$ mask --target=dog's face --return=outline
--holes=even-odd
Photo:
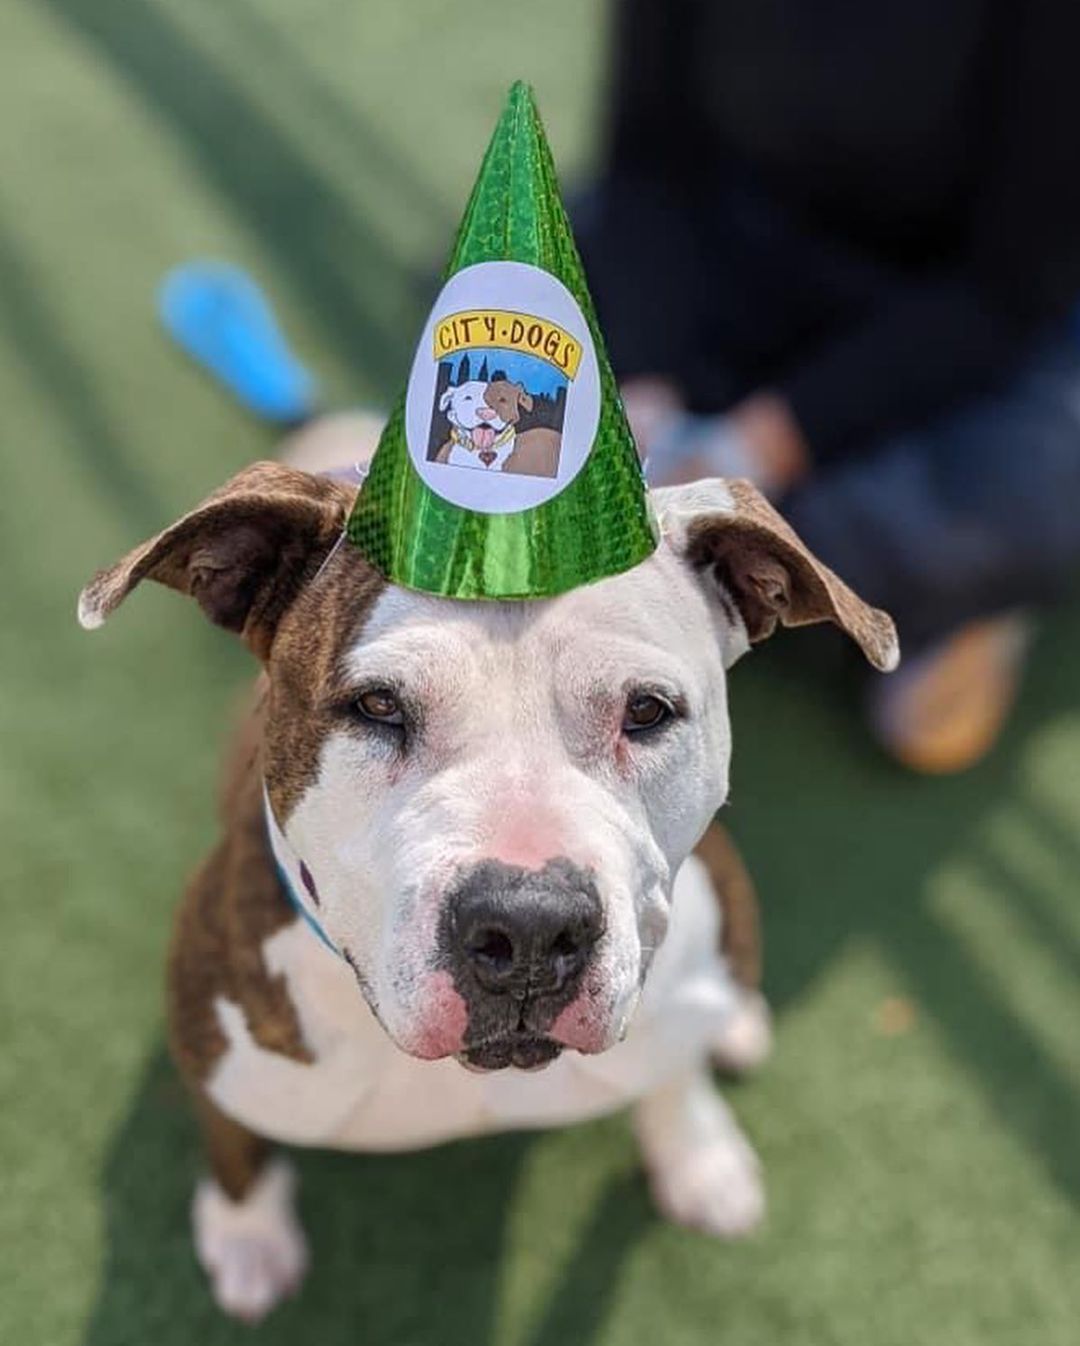
[[[471,380],[446,389],[439,399],[439,406],[453,425],[465,431],[472,431],[480,427],[488,427],[495,431],[502,431],[508,422],[500,418],[498,409],[484,399],[489,386],[485,381]]]
[[[729,750],[723,650],[739,639],[667,550],[629,573],[551,601],[505,604],[456,602],[386,587],[347,633],[316,632],[302,597],[285,618],[270,658],[271,704],[267,736],[267,785],[289,839],[314,876],[327,933],[348,956],[386,1029],[405,1050],[430,1058],[464,1050],[474,1065],[547,1060],[557,1045],[598,1052],[622,1035],[651,957],[665,933],[672,876],[726,796]],[[287,772],[303,727],[316,739],[303,750],[318,766],[291,808],[282,800],[278,771]],[[337,642],[345,634],[336,658],[310,661],[311,640]],[[331,718],[312,717],[312,706],[337,708]]]
[[[517,603],[457,603],[387,586],[347,544],[334,549],[351,499],[342,487],[274,465],[260,465],[87,586],[80,611],[85,624],[96,626],[143,576],[194,594],[212,619],[242,633],[270,674],[263,771],[275,817],[311,874],[321,920],[386,1031],[403,1050],[426,1059],[454,1054],[472,1068],[543,1065],[565,1048],[601,1052],[624,1034],[653,955],[665,935],[673,876],[726,796],[730,747],[725,676],[738,654],[781,622],[832,619],[849,630],[879,667],[895,662],[895,638],[887,617],[868,608],[812,558],[750,486],[713,482],[656,493],[665,536],[656,554],[634,570],[553,600]]]
[[[532,396],[521,383],[513,383],[505,379],[496,379],[489,384],[484,394],[485,402],[492,408],[503,425],[510,424],[516,425],[520,418],[522,410],[531,411],[534,405]]]

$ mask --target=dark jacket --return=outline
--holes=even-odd
[[[627,0],[619,6],[609,131],[598,207],[585,233],[586,256],[620,373],[659,372],[680,376],[700,409],[719,409],[761,386],[784,392],[816,453],[823,455],[905,427],[987,389],[1015,364],[1039,331],[1066,313],[1080,291],[1080,2],[1069,0]]]

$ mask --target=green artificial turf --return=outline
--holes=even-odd
[[[789,634],[736,670],[733,823],[765,899],[769,991],[778,1015],[778,1052],[764,1073],[732,1090],[735,1107],[763,1156],[771,1200],[767,1230],[747,1244],[723,1246],[665,1226],[651,1213],[624,1122],[468,1143],[403,1158],[302,1155],[303,1211],[314,1246],[314,1270],[302,1296],[253,1335],[217,1315],[195,1269],[185,1218],[198,1152],[184,1102],[163,1053],[160,970],[172,906],[185,873],[212,837],[212,785],[220,739],[250,668],[243,653],[172,594],[141,592],[104,632],[88,637],[74,626],[74,594],[90,572],[171,519],[271,441],[170,349],[154,327],[153,290],[166,267],[195,254],[246,263],[269,288],[299,349],[325,377],[332,403],[387,397],[403,374],[411,341],[505,86],[517,75],[534,80],[564,177],[583,170],[596,120],[604,12],[593,0],[492,6],[468,0],[9,0],[0,47],[0,551],[0,806],[4,911],[0,1081],[0,1341],[16,1346],[183,1346],[252,1341],[385,1346],[637,1346],[1074,1346],[1080,1338],[1080,967],[1079,616],[1069,611],[1048,622],[1015,724],[989,764],[960,781],[914,781],[883,765],[862,738],[849,668],[810,634]]]

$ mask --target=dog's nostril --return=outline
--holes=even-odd
[[[582,937],[567,930],[560,933],[551,944],[551,952],[557,957],[569,958],[578,953],[583,942]]]
[[[466,931],[461,942],[461,947],[477,981],[486,989],[493,992],[505,992],[520,976],[521,949],[515,944],[512,934],[501,928],[484,924],[480,924]]]
[[[525,871],[496,862],[485,863],[469,874],[449,902],[451,951],[468,983],[492,994],[520,996],[555,996],[573,985],[587,964],[603,931],[603,915],[599,895],[591,876],[564,861],[554,861],[540,871]]]
[[[499,931],[481,931],[468,945],[468,951],[476,962],[483,964],[486,968],[495,973],[506,973],[512,970],[514,959],[514,950],[512,942],[506,934]]]
[[[557,988],[561,986],[578,972],[586,963],[603,930],[599,912],[583,915],[578,919],[562,927],[548,943],[546,956],[542,962]]]

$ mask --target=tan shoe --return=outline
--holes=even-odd
[[[885,750],[902,764],[923,774],[944,775],[964,771],[982,759],[996,742],[1015,700],[1025,657],[1031,642],[1031,625],[1025,614],[1011,613],[1001,617],[969,623],[875,687],[870,708],[872,729]]]

